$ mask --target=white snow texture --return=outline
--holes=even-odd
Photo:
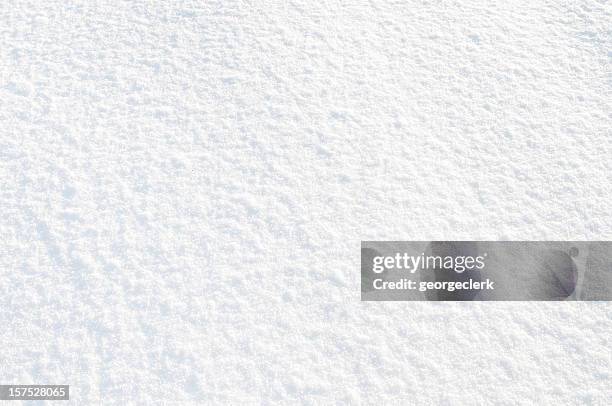
[[[5,0],[0,7],[0,384],[71,384],[71,405],[169,404],[610,405],[612,401],[612,304],[603,302],[454,303],[360,302],[360,240],[604,240],[612,238],[612,5],[606,0],[447,1],[443,0],[143,1]]]

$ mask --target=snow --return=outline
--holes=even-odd
[[[368,303],[360,301],[360,240],[604,240],[612,238],[611,7],[608,1],[255,1],[13,1],[0,4],[0,306],[0,383],[69,384],[72,404],[552,404],[609,405],[612,398],[612,310],[607,302],[548,303]]]

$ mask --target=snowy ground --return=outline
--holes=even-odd
[[[512,1],[208,1],[12,1],[0,3],[0,383],[71,384],[71,404],[334,404],[576,404],[609,405],[612,397],[612,306],[607,303],[360,303],[360,240],[499,239],[612,239],[612,5],[606,0]]]

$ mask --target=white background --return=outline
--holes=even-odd
[[[361,303],[359,283],[360,240],[545,239],[612,239],[612,138],[611,115],[612,7],[608,1],[152,1],[9,1],[0,3],[0,382],[5,383],[71,384],[72,404],[235,404],[239,403],[376,404],[609,404],[612,396],[612,311],[609,303]]]

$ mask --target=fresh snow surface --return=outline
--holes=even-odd
[[[5,0],[0,9],[0,384],[71,384],[71,405],[175,404],[610,405],[612,401],[612,304],[603,302],[547,303],[369,303],[360,301],[360,240],[612,240],[612,4],[606,0],[441,1],[279,1]]]

